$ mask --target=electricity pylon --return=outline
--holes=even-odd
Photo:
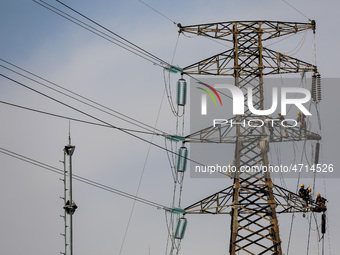
[[[289,73],[312,72],[317,73],[317,66],[263,47],[263,41],[294,34],[307,30],[315,30],[315,21],[308,23],[265,21],[233,21],[226,22],[186,26],[178,25],[180,33],[189,33],[210,38],[232,42],[233,48],[183,68],[183,73],[194,75],[207,75],[230,76],[234,77],[235,85],[242,91],[246,98],[252,96],[254,108],[260,110],[264,110],[264,84],[263,77],[267,75]],[[186,208],[186,214],[230,214],[231,218],[229,254],[240,254],[282,254],[277,213],[302,212],[306,211],[306,202],[296,194],[273,184],[269,172],[243,173],[236,171],[233,185],[206,198]],[[288,135],[282,135],[282,129],[277,127],[270,128],[264,125],[260,128],[240,125],[235,125],[234,127],[224,126],[209,127],[187,136],[184,142],[229,143],[235,143],[235,155],[234,164],[238,170],[243,166],[253,166],[260,165],[268,167],[268,146],[270,142],[298,141],[307,140],[318,140],[322,138],[317,134],[307,131],[302,134],[298,128],[287,128]],[[255,118],[265,120],[266,116],[256,116],[247,109],[244,115],[236,115],[235,120],[239,123]],[[253,95],[247,95],[248,87],[252,87]],[[232,128],[236,135],[231,135]]]

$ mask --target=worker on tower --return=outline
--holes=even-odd
[[[318,193],[317,196],[316,201],[315,201],[318,206],[322,206],[324,207],[326,202],[329,200],[327,200],[323,197],[319,194],[321,193]]]
[[[304,187],[304,184],[301,184],[300,187],[299,192],[299,196],[303,198],[304,200],[306,192],[306,191]]]
[[[281,122],[281,132],[282,134],[282,129],[284,130],[286,137],[288,137],[288,133],[285,127],[286,123],[285,118],[281,113],[280,111],[278,114],[279,117],[278,118]]]
[[[328,200],[321,196],[319,192],[317,195],[316,201],[315,202],[317,206],[314,208],[313,209],[314,212],[325,212],[327,209],[326,205],[324,204],[329,201]]]
[[[306,116],[302,113],[299,111],[297,113],[298,115],[297,122],[300,123],[300,138],[301,136],[301,130],[305,131],[304,132],[305,135],[306,133]]]
[[[301,183],[299,191],[299,196],[305,200],[307,204],[311,201],[311,195],[310,197],[311,191],[311,189],[308,185],[308,187],[306,190],[303,183],[302,185]]]

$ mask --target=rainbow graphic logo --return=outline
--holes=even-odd
[[[201,115],[207,115],[207,94],[211,97],[215,104],[216,106],[217,104],[216,100],[213,94],[208,90],[209,89],[213,92],[217,97],[219,101],[221,106],[222,106],[222,101],[219,94],[218,93],[213,87],[207,84],[200,81],[197,83],[206,87],[209,88],[207,89],[199,87],[196,88],[202,90],[207,93],[206,94],[202,94],[201,100]]]

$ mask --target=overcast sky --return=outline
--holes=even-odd
[[[1,37],[0,42],[1,58],[48,80],[149,125],[171,134],[176,133],[176,119],[172,113],[164,93],[163,69],[93,34],[31,1],[23,0],[0,0]],[[145,2],[169,18],[165,18],[137,0],[115,1],[71,1],[65,1],[77,10],[167,62],[183,67],[225,50],[224,46],[203,38],[178,36],[178,28],[170,19],[183,25],[187,25],[236,20],[271,20],[308,22],[307,17],[316,20],[316,63],[323,78],[339,78],[340,41],[338,13],[340,6],[337,0],[317,1],[296,0],[291,2],[303,15],[280,0],[202,1],[165,1],[145,0]],[[61,176],[1,153],[0,186],[0,254],[59,254],[63,249],[63,240],[59,233],[63,233],[62,207],[63,183],[59,180]],[[146,162],[149,144],[115,129],[97,126],[71,121],[72,144],[76,146],[73,160],[73,169],[76,174],[132,194],[136,193],[145,161],[146,165],[140,188],[139,196],[169,207],[172,201],[174,185],[167,155],[162,149],[152,146]],[[134,209],[124,245],[121,249],[133,201],[74,180],[74,199],[79,208],[74,216],[74,254],[120,254],[157,254],[165,254],[168,234],[164,211],[138,202]],[[62,169],[63,149],[68,142],[69,121],[13,107],[0,103],[0,147],[53,166]],[[226,215],[188,215],[188,229],[181,245],[181,254],[227,254],[229,246],[230,216]],[[336,171],[340,165],[338,153],[339,99],[339,87],[335,79],[323,88],[323,99],[320,105],[322,125],[322,163],[333,164]],[[35,93],[7,79],[0,77],[0,100],[27,107],[89,121],[98,122],[65,106]],[[329,200],[328,219],[330,229],[325,237],[326,254],[335,254],[340,249],[339,238],[340,221],[338,216],[340,179],[318,178],[315,191],[325,194]],[[19,70],[1,60],[1,73],[77,108],[115,126],[129,128],[136,127],[43,87],[16,74],[3,67]],[[182,206],[187,206],[232,184],[230,179],[193,179],[187,174],[183,183]],[[310,31],[303,40],[304,33],[294,36],[285,42],[267,47],[282,52],[298,51],[301,41],[304,46],[293,56],[308,62],[313,63],[313,37]],[[290,254],[306,254],[308,236],[308,219],[295,214]],[[280,233],[286,254],[291,215],[280,215]],[[310,254],[321,254],[321,246],[317,244],[317,233],[312,228]],[[276,161],[279,157],[284,162],[288,154],[275,155],[276,151],[292,150],[290,146],[272,148],[270,157]],[[287,189],[296,190],[297,179],[287,179]],[[171,85],[174,93],[178,74],[171,74]],[[164,138],[154,137],[153,142],[164,147]],[[52,0],[46,1],[67,12],[65,7]],[[301,145],[297,145],[296,158],[301,159]],[[314,180],[310,177],[303,180],[306,185],[312,185]],[[184,133],[189,133],[189,123],[186,117]],[[313,123],[312,129],[318,130],[318,123]],[[140,134],[149,141],[152,136]],[[291,117],[296,118],[295,111]]]

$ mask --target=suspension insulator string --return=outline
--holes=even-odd
[[[311,90],[312,98],[313,102],[316,102],[317,100],[316,83],[316,76],[315,72],[312,76],[312,83]]]
[[[318,73],[316,77],[317,94],[317,101],[320,102],[321,100],[321,75]]]

